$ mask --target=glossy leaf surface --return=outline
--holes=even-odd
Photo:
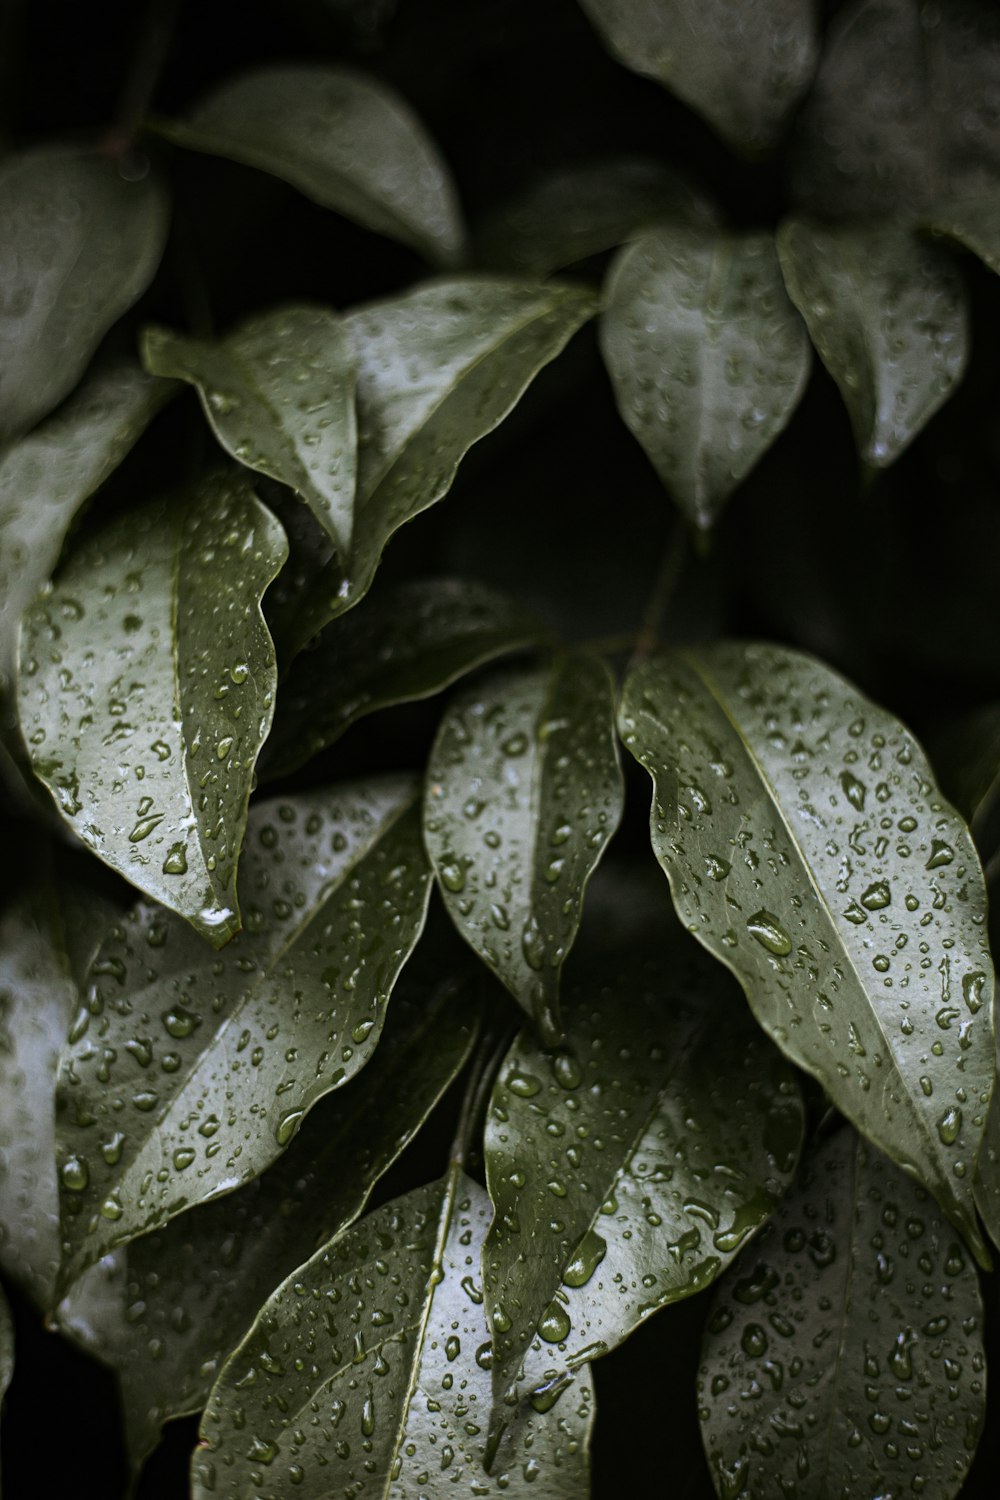
[[[617,257],[608,280],[600,338],[620,412],[687,518],[705,530],[714,523],[726,499],[785,427],[803,392],[811,360],[805,328],[787,296],[771,236],[759,234],[735,236],[691,228],[663,227],[642,236]]]
[[[467,450],[502,421],[543,366],[553,359],[597,308],[592,293],[576,286],[544,285],[485,277],[438,280],[399,296],[358,309],[343,320],[358,368],[359,453],[354,555],[348,568],[335,561],[307,586],[292,624],[279,638],[288,655],[293,654],[334,617],[353,607],[369,588],[386,542],[401,525],[444,497]]]
[[[757,1020],[792,1060],[818,1078],[838,1107],[866,1136],[924,1181],[978,1252],[981,1243],[972,1205],[972,1178],[993,1081],[993,971],[985,936],[985,888],[969,830],[936,788],[921,748],[899,722],[822,664],[802,654],[766,645],[722,644],[653,658],[627,679],[620,715],[622,738],[655,782],[650,834],[682,921],[740,979]]]
[[[262,1176],[221,1200],[198,1207],[91,1268],[60,1307],[60,1321],[93,1353],[111,1363],[119,1375],[130,1451],[136,1467],[155,1444],[163,1421],[202,1408],[219,1370],[273,1290],[320,1245],[357,1217],[374,1185],[411,1138],[466,1060],[474,1036],[477,1012],[468,986],[431,981],[417,959],[402,975],[380,1043],[362,1077],[315,1107],[286,1151]],[[148,1358],[151,1342],[158,1348],[155,1362]]]
[[[736,151],[753,155],[769,149],[778,141],[788,115],[811,80],[819,47],[813,0],[673,0],[580,0],[583,7],[619,59],[632,70],[661,82],[703,116]]]
[[[64,818],[85,844],[145,893],[181,915],[218,947],[240,928],[235,878],[254,766],[273,714],[276,671],[273,645],[260,611],[260,598],[288,555],[284,533],[238,472],[215,475],[176,497],[139,506],[112,522],[74,553],[52,587],[29,608],[23,620],[19,693],[21,725],[36,773],[51,791]]]
[[[931,1500],[951,1500],[958,1492],[975,1450],[984,1415],[985,1391],[981,1303],[975,1267],[948,1223],[922,1189],[847,1128],[815,1149],[803,1176],[754,1245],[718,1286],[708,1320],[698,1391],[703,1434],[718,1494],[733,1500],[826,1500],[831,1497],[917,1493]]]
[[[968,355],[966,298],[959,271],[946,256],[898,227],[828,228],[792,219],[779,229],[778,246],[788,292],[805,320],[818,353],[840,389],[849,413],[860,453],[865,462],[879,467],[892,463],[947,397],[963,372]]]
[[[583,1371],[549,1411],[530,1413],[519,1453],[500,1451],[488,1476],[483,1466],[490,1400],[489,1341],[481,1289],[480,1252],[492,1209],[485,1191],[455,1167],[444,1180],[393,1200],[332,1241],[277,1290],[224,1370],[201,1423],[204,1446],[193,1459],[193,1495],[276,1500],[293,1491],[308,1500],[325,1500],[333,1493],[402,1500],[429,1492],[432,1474],[437,1489],[508,1499],[582,1500],[587,1492],[587,1443],[594,1399],[588,1373]]]
[[[579,926],[585,885],[621,818],[624,790],[614,733],[613,684],[606,665],[595,657],[562,654],[538,666],[514,667],[494,673],[454,699],[442,722],[429,760],[424,817],[425,840],[447,908],[458,930],[535,1021],[548,1044],[560,1041],[559,985],[562,966]]]
[[[451,265],[461,257],[464,235],[460,208],[448,168],[418,119],[404,100],[385,84],[353,70],[301,64],[261,68],[230,80],[197,106],[187,118],[162,127],[169,138],[182,146],[243,162],[287,181],[321,206],[338,211],[367,228],[396,239],[438,263]]]
[[[128,182],[109,158],[64,147],[45,146],[7,156],[0,164],[0,279],[5,291],[0,316],[0,442],[24,432],[47,414],[76,384],[105,332],[143,293],[157,269],[166,237],[168,213],[164,192],[154,175]]]
[[[596,963],[591,958],[570,966],[575,979],[564,1002],[565,1049],[546,1053],[528,1028],[514,1041],[493,1091],[485,1129],[486,1180],[497,1212],[484,1250],[485,1293],[495,1346],[493,1375],[496,1415],[520,1395],[556,1390],[579,1364],[611,1350],[652,1313],[709,1285],[769,1214],[792,1178],[801,1143],[804,1114],[794,1073],[747,1015],[735,986],[695,949],[693,959],[677,946]]]
[[[538,619],[511,598],[469,580],[429,579],[406,583],[369,598],[364,607],[328,625],[310,650],[297,657],[282,685],[276,721],[266,750],[265,767],[270,776],[286,774],[338,739],[354,722],[382,707],[431,696],[490,659],[539,643],[544,633]]]
[[[63,1233],[68,1245],[63,1286],[100,1255],[201,1201],[219,1196],[254,1178],[287,1146],[310,1106],[359,1072],[376,1048],[392,986],[423,925],[430,879],[420,842],[417,789],[409,778],[388,777],[258,805],[251,817],[239,881],[246,928],[217,955],[187,924],[143,903],[104,942],[93,965],[87,1005],[76,1018],[62,1065],[57,1123]]]

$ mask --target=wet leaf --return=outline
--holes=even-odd
[[[805,320],[817,352],[838,385],[850,415],[858,448],[865,462],[880,468],[893,462],[949,395],[964,371],[968,355],[966,298],[961,276],[954,264],[934,247],[893,226],[829,228],[792,219],[780,228],[777,243],[788,292]]]
[[[967,827],[938,791],[921,748],[898,721],[822,664],[802,654],[766,645],[722,644],[693,651],[667,653],[640,665],[626,681],[619,721],[625,743],[654,779],[651,838],[683,923],[740,979],[757,1020],[792,1060],[816,1077],[860,1131],[926,1184],[978,1253],[983,1251],[972,1203],[972,1177],[993,1080],[993,972],[984,929],[986,900],[980,867]]]
[[[492,1209],[485,1191],[455,1166],[445,1179],[390,1202],[336,1238],[278,1288],[223,1371],[202,1420],[203,1445],[193,1459],[193,1495],[275,1500],[292,1492],[306,1500],[326,1500],[333,1492],[402,1500],[435,1490],[517,1500],[582,1500],[587,1492],[587,1444],[594,1401],[588,1372],[584,1369],[547,1411],[529,1413],[519,1450],[501,1449],[488,1476],[483,1466],[490,1401],[489,1340],[480,1281],[480,1251]],[[326,1418],[315,1423],[301,1418],[314,1405]]]
[[[294,618],[278,637],[285,654],[291,656],[333,618],[354,606],[369,588],[386,542],[399,527],[446,495],[466,451],[502,421],[543,366],[553,359],[597,307],[591,292],[570,285],[542,285],[485,277],[438,280],[397,297],[356,310],[342,321],[357,364],[359,443],[354,555],[347,570],[336,560],[307,585]]]
[[[693,961],[674,944],[653,956],[577,961],[563,1007],[566,1048],[548,1054],[526,1028],[504,1061],[488,1110],[485,1143],[487,1182],[496,1213],[484,1250],[484,1289],[494,1340],[494,1411],[498,1419],[529,1392],[544,1397],[582,1363],[614,1348],[650,1314],[709,1285],[772,1211],[794,1172],[802,1139],[803,1110],[794,1074],[746,1013],[734,985],[695,949]]]
[[[402,974],[381,1040],[362,1077],[316,1105],[287,1150],[262,1176],[225,1198],[196,1208],[100,1262],[78,1282],[60,1308],[60,1321],[84,1346],[114,1367],[120,1379],[129,1448],[135,1469],[156,1444],[161,1425],[170,1418],[200,1410],[221,1367],[275,1287],[323,1243],[358,1217],[375,1183],[412,1138],[468,1056],[478,1015],[468,986],[413,973],[420,968],[419,957]]]
[[[142,902],[103,944],[92,968],[87,1004],[76,1019],[61,1066],[57,1119],[65,1286],[105,1252],[195,1205],[249,1182],[281,1153],[313,1103],[360,1072],[377,1045],[389,993],[423,926],[430,880],[420,841],[417,787],[410,779],[390,776],[258,805],[250,817],[239,883],[247,926],[217,954],[185,922]]]
[[[705,530],[715,522],[727,498],[783,430],[803,393],[811,359],[804,326],[786,294],[772,238],[766,234],[734,235],[678,226],[650,231],[620,253],[609,274],[600,339],[621,414],[687,518]]]
[[[511,598],[475,582],[452,579],[428,579],[405,583],[369,599],[365,607],[329,624],[310,651],[297,657],[282,685],[276,722],[267,746],[265,768],[269,776],[285,775],[337,740],[355,721],[383,707],[432,696],[490,659],[537,644],[545,635],[537,618]]]
[[[771,149],[781,137],[788,115],[811,81],[818,54],[816,6],[809,0],[664,0],[580,0],[583,7],[617,58],[630,68],[665,85],[707,120],[731,147],[742,154],[754,155]]]
[[[559,988],[561,968],[579,927],[585,886],[620,820],[625,792],[614,734],[614,692],[609,670],[597,657],[570,653],[536,666],[513,667],[495,672],[457,697],[443,718],[428,765],[424,825],[425,840],[446,905],[459,932],[534,1020],[547,1044],[560,1041]]]
[[[931,1500],[949,1500],[958,1493],[974,1454],[984,1416],[985,1381],[981,1301],[975,1267],[936,1206],[916,1183],[845,1127],[814,1150],[803,1176],[749,1251],[717,1286],[705,1336],[698,1392],[703,1436],[718,1494],[731,1500],[919,1493]]]
[[[276,676],[274,648],[260,612],[260,598],[288,555],[284,533],[238,472],[215,475],[178,496],[137,506],[111,522],[73,554],[53,585],[24,614],[19,701],[21,726],[37,776],[49,787],[63,816],[84,843],[144,892],[179,913],[218,947],[240,928],[235,882],[254,764],[271,721]]]
[[[350,554],[353,521],[356,460],[355,373],[351,354],[337,315],[320,307],[292,306],[251,319],[226,338],[214,341],[183,337],[158,328],[148,329],[143,339],[143,361],[152,373],[185,379],[197,387],[206,416],[220,442],[233,458],[293,488],[307,503],[343,557]]]
[[[438,263],[452,265],[462,257],[464,234],[460,207],[448,168],[411,107],[385,83],[349,69],[301,64],[259,68],[230,80],[201,102],[186,118],[159,127],[178,145],[245,163],[285,180],[321,206],[341,213],[367,228],[397,240]]]
[[[168,210],[165,195],[155,175],[128,182],[108,157],[50,145],[7,156],[0,164],[0,279],[5,291],[0,316],[0,442],[24,432],[48,413],[75,386],[107,329],[139,298],[156,272],[167,233]]]

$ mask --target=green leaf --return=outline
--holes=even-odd
[[[147,330],[143,342],[143,360],[151,373],[184,379],[197,387],[206,416],[220,442],[233,458],[293,488],[307,503],[342,555],[349,558],[352,538],[356,471],[355,371],[351,351],[337,315],[323,308],[293,305],[248,320],[232,335],[220,340],[186,338],[158,328]]]
[[[614,733],[614,685],[605,663],[586,654],[565,654],[537,666],[513,667],[493,673],[454,699],[441,724],[428,764],[424,827],[425,842],[449,913],[460,933],[534,1020],[547,1044],[560,1042],[559,987],[562,965],[579,928],[585,886],[621,818],[625,791]]]
[[[802,1178],[750,1250],[719,1284],[708,1319],[698,1391],[703,1438],[719,1496],[730,1500],[779,1495],[786,1500],[816,1500],[822,1497],[918,1493],[930,1500],[949,1500],[958,1493],[975,1451],[984,1417],[985,1389],[981,1301],[976,1271],[949,1226],[920,1187],[846,1128],[815,1149]]]
[[[702,116],[740,154],[755,155],[771,149],[781,137],[788,115],[810,83],[818,55],[817,10],[811,0],[580,0],[583,7],[613,53],[628,67],[665,85]]]
[[[677,225],[649,232],[619,254],[609,274],[600,340],[620,412],[686,516],[704,530],[715,522],[727,498],[783,430],[803,393],[811,360],[805,330],[785,291],[772,238],[765,234],[731,235]]]
[[[235,884],[254,764],[271,721],[276,677],[274,649],[260,612],[260,598],[288,554],[283,531],[238,472],[214,475],[178,497],[137,506],[116,519],[74,553],[52,587],[27,610],[22,629],[19,704],[22,729],[37,775],[49,787],[64,818],[87,846],[144,892],[180,914],[218,947],[240,927]]]
[[[8,156],[0,164],[0,279],[5,291],[0,316],[0,442],[28,430],[74,388],[106,330],[142,295],[157,270],[167,233],[168,209],[164,192],[154,175],[128,182],[108,157],[57,146],[45,146]]]
[[[60,1323],[92,1352],[114,1366],[120,1380],[129,1447],[135,1469],[155,1445],[161,1425],[170,1418],[200,1410],[221,1367],[275,1287],[319,1246],[359,1216],[373,1187],[414,1135],[466,1060],[474,1036],[476,1012],[468,986],[415,974],[420,958],[403,972],[382,1037],[362,1077],[316,1106],[285,1153],[263,1175],[226,1198],[198,1207],[91,1268],[60,1307]],[[154,1340],[158,1351],[155,1362],[148,1357]]]
[[[529,275],[543,276],[610,249],[662,220],[707,226],[714,222],[714,212],[683,176],[655,158],[624,155],[568,166],[545,175],[491,216],[477,238],[483,263]]]
[[[329,624],[311,650],[296,658],[282,686],[275,726],[267,745],[265,767],[268,776],[285,775],[337,740],[355,721],[381,708],[434,695],[479,666],[499,656],[537,644],[545,635],[537,618],[511,598],[470,580],[430,579],[404,583],[373,597],[366,607]]]
[[[651,838],[683,923],[740,979],[756,1018],[791,1060],[816,1077],[859,1130],[926,1184],[975,1249],[984,1254],[972,1203],[972,1178],[993,1081],[992,969],[984,928],[986,895],[976,851],[963,821],[938,792],[922,750],[898,721],[825,666],[803,654],[765,645],[722,644],[693,651],[673,652],[641,664],[626,681],[619,721],[625,743],[654,780]]]
[[[501,1449],[488,1476],[483,1466],[490,1401],[490,1346],[480,1283],[480,1252],[492,1209],[484,1190],[455,1166],[446,1178],[387,1204],[335,1239],[277,1289],[220,1376],[202,1420],[202,1442],[193,1461],[193,1499],[295,1494],[306,1500],[324,1500],[333,1493],[401,1500],[446,1490],[496,1500],[583,1500],[587,1492],[587,1444],[594,1400],[588,1371],[584,1371],[551,1409],[529,1413],[520,1451]],[[310,1407],[325,1413],[322,1421],[303,1420]]]
[[[397,529],[446,495],[466,451],[502,421],[543,366],[552,360],[596,309],[595,299],[587,289],[568,285],[526,283],[484,276],[433,281],[400,296],[355,310],[342,321],[358,367],[359,452],[354,554],[348,567],[334,561],[307,586],[293,621],[279,638],[286,655],[293,655],[330,620],[356,604],[370,586],[385,544]]]
[[[777,243],[788,293],[803,316],[818,354],[838,385],[847,407],[863,461],[879,468],[892,463],[948,397],[964,371],[968,355],[966,297],[960,272],[945,255],[895,226],[829,228],[792,219],[780,227]]]
[[[63,1287],[109,1249],[163,1223],[189,1206],[221,1195],[256,1177],[287,1146],[310,1106],[359,1072],[376,1048],[391,989],[423,926],[430,880],[420,841],[417,788],[411,778],[390,776],[257,806],[250,818],[240,882],[247,928],[216,954],[186,923],[142,902],[104,942],[92,969],[89,999],[74,1024],[61,1068],[57,1118],[62,1226],[66,1244]]]
[[[576,980],[563,1003],[568,1046],[555,1054],[545,1052],[528,1028],[515,1040],[493,1090],[485,1136],[485,1174],[496,1213],[484,1249],[484,1288],[494,1340],[494,1411],[498,1415],[525,1394],[551,1391],[582,1363],[615,1347],[650,1314],[709,1285],[769,1214],[792,1178],[805,1121],[795,1076],[747,1015],[737,991],[703,956],[665,945],[655,958],[632,956],[575,965]]]
[[[386,84],[349,69],[299,64],[260,68],[223,84],[184,119],[160,127],[173,142],[190,149],[226,157],[267,172],[291,184],[321,206],[341,213],[363,226],[409,246],[438,264],[455,264],[464,252],[464,230],[456,192],[446,164],[409,105]]]

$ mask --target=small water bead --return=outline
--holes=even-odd
[[[89,1171],[86,1161],[76,1155],[72,1155],[64,1162],[61,1172],[61,1179],[64,1187],[74,1192],[83,1192],[89,1184]]]
[[[768,911],[763,909],[747,919],[746,925],[748,930],[758,943],[769,952],[779,957],[788,955],[792,948],[791,939],[777,917]]]
[[[543,1340],[550,1343],[559,1343],[565,1341],[571,1330],[571,1320],[566,1310],[561,1303],[554,1299],[549,1305],[538,1324],[538,1333]]]

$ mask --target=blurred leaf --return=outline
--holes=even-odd
[[[19,702],[22,729],[36,773],[50,789],[64,818],[87,846],[144,892],[180,914],[217,947],[240,928],[235,879],[254,765],[271,720],[276,677],[274,648],[259,609],[261,596],[288,554],[283,531],[238,472],[215,475],[170,500],[144,503],[113,520],[72,555],[53,586],[26,611],[22,630]]]
[[[972,1177],[993,1082],[992,967],[984,931],[986,893],[972,840],[962,820],[938,792],[923,752],[899,722],[818,661],[779,647],[721,643],[701,650],[670,653],[639,665],[626,682],[619,722],[625,743],[654,779],[651,838],[682,921],[741,980],[757,1020],[791,1060],[819,1079],[835,1104],[865,1135],[928,1186],[979,1256],[984,1253],[972,1202]]]
[[[443,719],[428,764],[424,824],[425,840],[446,905],[459,932],[534,1020],[547,1044],[560,1042],[559,991],[561,968],[579,927],[585,886],[622,816],[624,787],[615,739],[613,683],[607,666],[594,656],[562,654],[539,666],[512,667],[493,673],[455,698]]]
[[[0,163],[0,282],[4,290],[0,311],[0,442],[22,433],[46,415],[76,385],[105,332],[146,290],[159,264],[167,232],[168,206],[162,187],[152,174],[137,181],[126,180],[111,159],[63,146],[44,146],[8,156]]]
[[[258,68],[224,83],[182,120],[161,124],[159,128],[174,142],[186,148],[230,158],[284,179],[324,208],[334,209],[365,227],[406,244],[435,262],[450,266],[462,258],[464,235],[460,208],[448,168],[414,112],[398,94],[382,82],[349,69],[301,64]]]
[[[679,226],[650,231],[620,253],[609,274],[600,340],[622,416],[688,519],[705,530],[715,522],[726,499],[784,429],[803,392],[809,369],[809,348],[803,324],[786,294],[772,238],[768,234],[735,235]]]
[[[580,0],[583,7],[617,58],[630,68],[665,85],[707,120],[731,147],[742,154],[754,155],[771,149],[781,137],[788,115],[810,83],[819,50],[814,0]]]
[[[934,766],[943,789],[965,818],[973,825],[985,820],[994,804],[1000,784],[1000,704],[991,703],[948,725],[932,745]]]
[[[143,339],[143,359],[151,373],[177,377],[195,385],[215,434],[231,457],[293,488],[309,506],[344,558],[351,554],[356,470],[355,369],[339,317],[322,307],[291,306],[256,316],[223,340],[190,339],[159,328],[148,329]]]
[[[429,1474],[441,1475],[433,1493],[460,1491],[494,1500],[583,1500],[587,1493],[587,1445],[594,1404],[589,1372],[583,1370],[551,1409],[530,1413],[521,1450],[501,1450],[487,1475],[483,1466],[490,1401],[489,1339],[480,1284],[480,1251],[492,1210],[486,1192],[455,1165],[444,1179],[388,1203],[333,1240],[275,1291],[217,1381],[202,1422],[202,1442],[193,1459],[193,1497],[241,1497],[259,1493],[261,1484],[316,1500],[345,1491],[358,1498],[429,1494]],[[314,1402],[333,1418],[313,1423],[300,1417]]]
[[[57,1114],[62,1228],[66,1245],[61,1289],[108,1250],[162,1224],[188,1207],[226,1193],[257,1176],[287,1146],[311,1105],[361,1071],[377,1045],[389,995],[424,923],[430,876],[420,843],[416,784],[410,779],[391,776],[258,805],[251,815],[240,881],[247,928],[216,954],[186,923],[142,902],[103,943],[93,966],[87,1003],[75,1020],[61,1067]]]
[[[914,1494],[945,1500],[957,1495],[975,1451],[985,1412],[985,1371],[982,1341],[982,1308],[976,1272],[949,1225],[922,1189],[847,1128],[813,1151],[806,1172],[749,1251],[718,1285],[707,1324],[698,1393],[704,1439],[718,1494],[734,1500],[751,1496],[809,1497]]]
[[[974,190],[971,184],[964,184],[960,195],[935,202],[927,212],[925,221],[928,228],[970,250],[993,272],[1000,274],[1000,176],[977,180]]]

